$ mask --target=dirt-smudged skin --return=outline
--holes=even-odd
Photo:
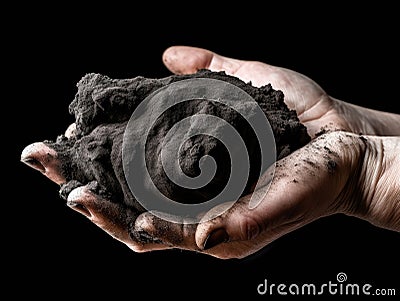
[[[283,92],[274,90],[270,84],[257,88],[223,72],[214,72],[207,70],[201,70],[191,75],[173,75],[159,79],[139,77],[128,79],[112,79],[104,75],[91,73],[83,77],[77,84],[78,90],[68,109],[75,118],[76,129],[72,138],[61,135],[54,141],[43,141],[47,146],[56,151],[65,182],[61,185],[60,196],[66,199],[69,193],[75,188],[88,183],[94,183],[91,187],[98,194],[105,198],[121,204],[139,212],[144,211],[140,204],[136,202],[126,182],[122,164],[122,150],[123,134],[130,117],[137,106],[149,95],[158,89],[176,81],[192,78],[211,78],[226,81],[237,86],[249,94],[259,105],[269,120],[275,138],[277,159],[282,158],[311,141],[306,128],[300,123],[294,111],[288,109],[284,102]],[[183,147],[180,156],[181,164],[188,175],[195,176],[199,173],[199,159],[205,155],[212,155],[217,163],[219,173],[206,190],[189,192],[176,187],[166,178],[159,160],[151,161],[149,173],[154,175],[159,189],[173,199],[182,202],[192,199],[196,202],[207,201],[202,197],[209,197],[218,193],[226,182],[229,160],[226,160],[226,150],[223,145],[214,139],[204,136],[196,136]],[[159,139],[165,136],[174,121],[199,112],[213,112],[222,115],[225,120],[235,125],[250,151],[254,151],[248,184],[246,194],[259,175],[257,144],[256,138],[239,114],[222,108],[210,101],[193,100],[175,108],[173,112],[167,112],[157,126],[151,130],[146,149],[146,158],[159,158]],[[193,193],[192,197],[188,197],[188,193]]]

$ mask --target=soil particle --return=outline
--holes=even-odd
[[[318,169],[319,168],[318,164],[314,162],[309,159],[306,159],[303,161],[315,169]]]
[[[321,127],[319,131],[315,133],[315,137],[317,137],[322,136],[322,135],[330,132],[339,131],[346,131],[346,129],[337,127],[333,122],[329,122],[329,123]]]
[[[331,149],[326,146],[324,146],[324,149],[330,154],[334,153],[330,150]]]
[[[330,173],[333,173],[335,171],[337,164],[334,160],[328,160],[326,164],[328,169],[329,174]]]
[[[193,75],[173,75],[158,79],[139,77],[124,79],[113,79],[105,75],[94,73],[87,74],[77,84],[77,92],[69,107],[69,112],[74,116],[76,125],[76,135],[70,138],[61,135],[54,141],[48,140],[44,142],[56,150],[61,161],[63,174],[69,183],[61,186],[60,196],[65,199],[73,188],[90,183],[93,191],[112,201],[124,204],[139,211],[144,210],[135,200],[126,182],[122,164],[122,142],[124,131],[131,115],[140,103],[151,93],[173,82],[191,78],[211,78],[225,81],[237,86],[249,94],[259,105],[270,123],[275,140],[277,159],[281,159],[311,141],[305,126],[300,123],[294,110],[288,109],[284,102],[284,94],[278,90],[274,90],[270,84],[257,88],[223,72],[214,72],[207,70],[200,70]],[[150,159],[149,164],[149,172],[156,181],[157,188],[169,197],[179,202],[203,202],[219,193],[225,185],[230,173],[230,162],[227,158],[228,154],[223,144],[205,135],[196,136],[182,147],[179,159],[185,173],[193,177],[199,174],[199,160],[207,154],[214,157],[218,171],[211,184],[193,191],[176,187],[163,171],[160,160],[159,139],[165,137],[172,125],[183,118],[201,112],[218,115],[236,128],[245,142],[250,155],[250,173],[247,188],[251,187],[257,179],[260,169],[260,150],[257,144],[257,138],[251,128],[236,111],[225,109],[213,102],[199,99],[187,102],[166,112],[149,133],[146,148],[146,158]],[[328,161],[329,168],[333,170],[335,166],[334,162]]]
[[[359,137],[363,142],[367,142],[368,140],[366,137],[361,134],[360,133]]]

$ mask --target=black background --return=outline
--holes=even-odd
[[[170,74],[161,61],[162,52],[171,45],[188,45],[206,48],[223,55],[246,60],[257,60],[298,71],[314,79],[332,96],[342,100],[376,109],[400,113],[398,106],[398,77],[399,57],[398,34],[399,22],[391,7],[365,7],[350,11],[345,7],[306,8],[301,11],[294,8],[249,7],[230,12],[226,7],[217,12],[215,5],[204,6],[193,2],[193,8],[181,7],[167,11],[160,7],[154,12],[156,5],[141,9],[128,7],[101,7],[101,12],[80,7],[56,7],[22,6],[6,12],[12,16],[3,27],[3,73],[6,77],[2,88],[6,92],[3,100],[3,159],[9,166],[3,186],[3,232],[7,240],[3,246],[6,283],[14,297],[27,294],[31,297],[110,296],[137,299],[140,290],[154,297],[215,299],[219,297],[257,299],[256,286],[267,278],[270,283],[321,283],[335,280],[339,271],[347,274],[349,283],[371,283],[376,288],[396,288],[400,294],[399,275],[400,238],[398,233],[376,228],[366,222],[345,216],[335,216],[322,219],[283,237],[253,256],[243,260],[220,260],[208,256],[177,250],[138,254],[107,235],[82,216],[69,209],[59,197],[57,185],[18,161],[23,147],[33,142],[56,138],[72,120],[67,107],[74,96],[77,82],[85,73],[98,72],[118,79],[137,76],[162,77]]]

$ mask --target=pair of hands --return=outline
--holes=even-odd
[[[122,213],[115,203],[102,199],[84,187],[69,197],[68,203],[74,204],[73,209],[85,214],[93,223],[136,252],[143,252],[173,248],[196,251],[220,258],[242,258],[254,253],[281,236],[322,217],[338,213],[343,213],[363,218],[380,227],[400,231],[400,185],[396,178],[400,167],[400,162],[397,155],[400,151],[400,115],[377,111],[357,106],[332,98],[315,82],[304,75],[294,71],[254,61],[243,61],[222,56],[205,49],[181,46],[167,48],[163,55],[163,63],[174,74],[188,74],[204,68],[216,71],[224,71],[256,86],[271,84],[274,89],[283,91],[288,108],[295,110],[300,120],[307,128],[312,140],[309,144],[277,162],[274,177],[263,197],[255,208],[250,209],[249,202],[251,195],[244,196],[220,216],[197,224],[173,223],[161,219],[150,212],[143,213],[135,221],[129,221],[129,212]],[[131,230],[151,238],[147,244],[129,234]],[[85,212],[81,211],[76,204],[84,206]]]

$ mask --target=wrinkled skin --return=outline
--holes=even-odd
[[[262,196],[255,208],[249,208],[250,195],[243,197],[221,215],[210,220],[205,216],[200,224],[173,223],[160,219],[149,211],[137,216],[116,202],[106,200],[95,194],[89,185],[76,188],[68,196],[67,203],[71,208],[84,215],[100,228],[136,252],[143,252],[173,248],[186,249],[220,258],[242,258],[254,253],[279,237],[322,217],[338,213],[343,213],[367,220],[379,227],[400,231],[400,185],[397,179],[400,163],[399,155],[400,149],[400,116],[356,106],[331,97],[314,81],[294,71],[269,65],[261,62],[245,61],[224,57],[204,49],[180,46],[175,46],[166,50],[162,56],[167,69],[176,74],[188,74],[204,68],[216,71],[224,71],[256,86],[261,86],[271,82],[273,88],[284,91],[286,104],[295,111],[313,139],[309,144],[277,162],[274,177],[269,186],[262,187],[254,194]],[[58,185],[65,183],[55,151],[39,141],[25,148],[21,156],[22,161],[41,172]],[[74,136],[74,124],[64,133],[68,137]]]

